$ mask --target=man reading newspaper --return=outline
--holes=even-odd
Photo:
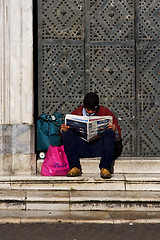
[[[83,139],[88,142],[99,137],[113,122],[113,117],[111,116],[80,116],[71,114],[67,114],[65,118],[65,124],[69,126],[70,128],[70,130],[74,131]]]
[[[122,151],[122,147],[121,130],[118,124],[118,122],[114,114],[107,108],[99,105],[99,96],[95,93],[91,92],[86,94],[83,101],[83,105],[79,107],[72,112],[73,115],[86,116],[112,116],[112,124],[108,124],[107,128],[105,129],[99,137],[93,140],[88,142],[82,139],[77,132],[72,130],[70,127],[65,124],[61,124],[62,135],[62,139],[64,147],[65,152],[67,156],[70,168],[70,170],[66,175],[70,177],[81,176],[82,172],[80,161],[80,158],[84,158],[101,157],[99,166],[100,170],[100,174],[102,178],[111,178],[111,168],[113,163],[116,158],[120,156]]]

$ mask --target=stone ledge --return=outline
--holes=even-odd
[[[134,190],[143,191],[160,191],[160,174],[114,174],[111,179],[102,179],[99,174],[93,174],[82,174],[82,176],[73,178],[64,176],[62,177],[58,176],[52,177],[47,177],[38,175],[28,176],[0,176],[0,189],[15,189],[41,190],[70,190],[106,190],[110,191],[117,190],[125,191],[127,190],[136,191]]]
[[[0,176],[0,188],[5,189],[37,189],[42,189],[67,190],[71,190],[69,189],[78,190],[113,190],[111,189],[118,190],[125,190],[124,177],[122,174],[115,174],[113,178],[111,179],[105,180],[101,179],[99,174],[88,174],[90,175],[83,174],[82,176],[73,178],[64,176],[62,177],[58,176],[54,177],[34,176],[10,176],[6,177]],[[106,183],[107,180],[107,185]]]
[[[17,224],[24,223],[22,224],[29,223],[27,224],[32,223],[30,224],[37,223],[56,223],[60,222],[65,223],[89,223],[104,224],[102,223],[109,224],[132,224],[141,223],[146,224],[150,223],[151,224],[155,224],[160,223],[160,212],[148,211],[143,211],[139,212],[135,211],[123,211],[119,212],[109,211],[51,211],[39,211],[9,210],[0,210],[0,224],[4,224],[9,223]]]
[[[139,173],[156,173],[154,174],[160,173],[160,156],[159,158],[147,157],[142,158],[134,157],[120,157],[115,161],[114,170],[115,173]],[[83,173],[94,173],[99,172],[99,159],[95,158],[91,159],[81,159],[81,162]],[[43,160],[38,159],[37,162],[37,173],[40,173]]]
[[[134,202],[160,202],[160,191],[105,191],[99,191],[101,190],[93,191],[88,191],[80,190],[76,191],[70,190],[66,191],[52,190],[45,190],[41,189],[43,190],[0,190],[0,201],[15,201],[42,202],[54,202],[52,201],[59,202],[91,202],[93,201],[98,202],[102,202],[106,201],[111,202]]]
[[[67,211],[126,211],[146,211],[160,211],[160,192],[130,191],[75,191],[69,190],[69,191],[39,190],[35,191],[29,190],[4,190],[0,192],[1,199],[0,202],[0,209],[15,210],[21,209],[22,210],[39,210],[48,211],[52,210]]]

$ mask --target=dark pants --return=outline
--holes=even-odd
[[[70,130],[68,130],[62,134],[62,139],[64,147],[65,152],[67,156],[70,168],[76,167],[81,169],[80,160],[78,159],[83,158],[101,157],[99,168],[105,168],[110,169],[112,165],[115,145],[115,134],[113,130],[111,129],[107,129],[99,138],[88,143],[80,138],[76,133]]]

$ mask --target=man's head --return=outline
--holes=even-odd
[[[92,92],[91,92],[87,94],[86,94],[84,98],[83,104],[87,113],[90,115],[91,115],[97,112],[99,108],[99,98],[97,94]]]

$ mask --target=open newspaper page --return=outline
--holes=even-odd
[[[88,142],[98,137],[108,128],[108,124],[112,124],[113,120],[112,116],[81,116],[69,114],[67,114],[65,118],[65,124],[71,127],[70,128],[70,129],[76,132],[82,138],[86,141]]]

